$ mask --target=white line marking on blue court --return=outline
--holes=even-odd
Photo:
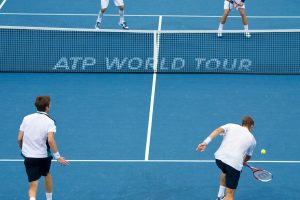
[[[145,157],[145,161],[148,161],[149,157],[150,145],[151,138],[152,124],[153,115],[154,101],[155,97],[156,81],[156,72],[154,71],[153,75],[152,86],[151,97],[150,104],[149,115],[148,124],[147,137],[146,144]]]
[[[214,160],[100,160],[94,159],[96,160],[91,159],[87,160],[76,159],[72,159],[67,161],[74,162],[79,162],[86,163],[90,162],[103,163],[213,163],[216,161]],[[255,161],[248,161],[251,163],[270,163],[289,164],[300,164],[300,160],[292,160],[288,161],[282,160],[283,161],[277,160],[267,160],[263,161],[259,160]],[[25,160],[23,159],[0,159],[0,162],[22,162]],[[52,161],[56,162],[56,160],[54,160]]]
[[[68,14],[66,13],[0,13],[0,15],[14,15],[33,16],[92,16],[94,17],[99,15],[97,14],[91,14],[77,13],[79,14],[73,13]],[[147,15],[131,14],[127,14],[126,17],[158,17],[163,16],[161,17],[180,18],[219,18],[222,16],[216,15]],[[300,16],[292,16],[294,15],[288,16],[255,16],[247,15],[247,18],[269,19],[299,19],[300,17]],[[117,14],[107,14],[104,16],[119,17],[119,15]],[[239,15],[236,15],[232,16],[228,16],[231,18],[240,18],[240,16]],[[3,1],[5,2],[7,0]]]
[[[162,25],[162,20],[163,16],[159,16],[158,30],[159,31],[161,31]]]
[[[5,4],[7,0],[3,0],[1,4],[0,5],[0,11],[4,5]]]
[[[157,77],[157,73],[158,60],[159,48],[160,36],[159,32],[161,31],[162,21],[162,16],[159,16],[158,29],[158,33],[155,32],[154,35],[154,39],[153,66],[154,73],[153,74],[152,87],[150,105],[149,114],[148,125],[147,136],[145,154],[145,161],[149,161],[149,157],[151,138],[152,127],[153,113],[155,97],[156,83]]]

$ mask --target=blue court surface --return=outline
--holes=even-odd
[[[0,183],[0,200],[27,199],[27,178],[17,142],[19,127],[24,116],[36,111],[33,104],[37,95],[51,95],[51,116],[56,120],[57,128],[56,140],[61,154],[71,161],[69,166],[61,167],[56,162],[52,162],[52,173],[54,181],[54,199],[67,200],[75,199],[106,200],[210,200],[216,198],[219,185],[219,170],[214,162],[214,154],[221,142],[221,136],[211,143],[203,154],[194,152],[197,146],[212,130],[226,123],[240,123],[244,115],[251,115],[255,121],[254,135],[257,142],[251,165],[266,169],[273,173],[274,178],[271,182],[263,183],[254,179],[249,169],[243,169],[235,199],[246,200],[300,199],[299,181],[300,157],[298,130],[300,129],[300,75],[235,74],[182,74],[130,73],[0,73],[0,131]],[[160,21],[162,30],[216,30],[223,11],[223,1],[186,0],[182,1],[160,0],[146,1],[125,0],[126,8],[126,20],[132,30],[158,30]],[[93,29],[100,6],[100,1],[39,0],[4,0],[0,1],[0,26],[15,26],[77,28]],[[247,11],[250,29],[300,29],[300,22],[298,0],[290,4],[280,0],[276,1],[266,0],[258,2],[248,0]],[[118,10],[111,1],[103,23],[104,29],[118,29]],[[241,30],[242,26],[238,12],[234,11],[228,20],[225,29]],[[42,178],[39,184],[38,199],[45,199]],[[267,149],[267,154],[260,155],[261,148]]]

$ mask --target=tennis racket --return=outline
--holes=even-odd
[[[266,170],[253,167],[248,164],[246,166],[251,169],[252,172],[255,179],[256,179],[263,182],[268,182],[272,180],[273,176],[270,172],[266,171]]]
[[[239,5],[241,1],[242,0],[228,0],[230,4],[231,3],[233,5],[233,9],[234,7],[237,11],[240,7]],[[235,7],[235,5],[236,5],[236,6]],[[231,7],[230,8],[231,10]]]

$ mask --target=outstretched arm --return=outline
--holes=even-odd
[[[201,143],[200,143],[196,149],[196,151],[201,151],[202,153],[205,149],[208,143],[210,143],[213,139],[219,135],[224,132],[224,129],[220,127],[216,129]]]

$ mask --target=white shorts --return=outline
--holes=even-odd
[[[234,8],[233,4],[226,0],[224,2],[224,10],[227,9],[231,9],[229,10],[233,9],[234,9]],[[245,4],[244,2],[243,6],[238,6],[238,8],[242,8],[245,9]],[[240,1],[235,1],[238,2]]]
[[[101,7],[102,9],[106,9],[108,7],[109,3],[110,0],[101,0]],[[116,6],[124,6],[124,4],[123,0],[114,0],[115,7]]]

